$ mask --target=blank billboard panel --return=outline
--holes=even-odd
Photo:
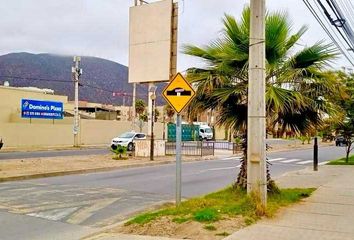
[[[172,33],[172,20],[173,0],[164,0],[152,3],[136,6],[130,8],[130,30],[129,53],[129,82],[132,83],[152,82],[161,81],[169,81],[170,75],[170,68]]]

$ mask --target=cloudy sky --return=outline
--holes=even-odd
[[[109,59],[127,65],[128,59],[128,21],[129,7],[133,4],[134,0],[3,0],[0,6],[0,55],[15,52],[48,53],[71,55],[89,55]],[[226,13],[239,16],[243,8],[248,4],[250,0],[179,0],[180,4],[179,37],[179,44],[190,43],[198,45],[206,44],[217,37],[220,33],[222,16]],[[301,0],[267,0],[267,9],[272,10],[286,11],[292,20],[295,30],[305,24],[309,26],[309,30],[300,43],[304,45],[309,45],[321,39],[327,39],[326,35],[307,9]],[[198,60],[179,54],[178,59],[178,68],[181,72],[193,64],[198,64]],[[336,67],[349,65],[345,60],[339,60]]]

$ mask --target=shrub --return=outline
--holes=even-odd
[[[123,146],[119,145],[117,146],[111,146],[111,151],[116,154],[115,155],[112,159],[119,160],[125,159],[122,155],[126,154],[127,150],[127,148]]]

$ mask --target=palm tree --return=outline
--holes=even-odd
[[[137,115],[138,113],[139,125],[139,131],[142,132],[143,125],[146,117],[147,120],[147,115],[143,113],[145,113],[146,105],[145,101],[141,99],[137,99],[135,105],[135,111]]]
[[[266,14],[266,98],[267,124],[269,128],[279,127],[282,133],[289,129],[299,133],[305,133],[321,123],[320,110],[324,113],[333,113],[336,109],[332,103],[327,101],[320,104],[316,101],[319,96],[325,96],[336,91],[333,86],[337,84],[334,74],[322,71],[338,54],[333,46],[320,41],[309,47],[304,47],[296,52],[299,46],[295,45],[307,30],[305,26],[301,27],[295,34],[291,34],[292,25],[285,13],[280,12]],[[249,41],[250,13],[249,8],[245,8],[240,21],[236,21],[234,17],[226,14],[223,20],[223,36],[215,40],[207,46],[201,47],[190,45],[185,45],[183,50],[185,54],[201,58],[206,66],[202,68],[192,68],[187,71],[187,78],[197,89],[197,96],[192,102],[190,109],[190,114],[195,115],[206,110],[211,109],[219,111],[219,116],[216,124],[246,133],[247,123],[247,104]],[[246,142],[244,142],[244,154],[240,171],[236,185],[246,188],[247,170],[247,162],[246,157],[247,149]],[[272,182],[268,173],[268,182],[270,187]]]
[[[137,99],[135,105],[135,110],[138,115],[140,115],[144,113],[146,108],[146,104],[145,101],[141,99]]]
[[[168,118],[170,123],[173,122],[172,119],[174,117],[175,113],[174,109],[168,104],[164,106],[164,110]]]

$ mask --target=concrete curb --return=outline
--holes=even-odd
[[[312,144],[307,144],[305,145],[301,145],[302,147],[286,148],[282,149],[278,149],[272,150],[271,149],[267,152],[271,153],[284,152],[289,151],[306,150],[314,148]],[[325,144],[327,145],[319,145],[319,147],[331,147],[336,145],[334,144],[327,144],[329,145]]]
[[[42,173],[26,175],[18,176],[4,177],[0,177],[0,182],[7,182],[12,181],[27,180],[41,178],[53,177],[69,175],[80,174],[90,173],[103,172],[112,171],[121,169],[125,169],[139,167],[145,167],[162,165],[174,163],[176,161],[172,160],[165,160],[165,161],[137,163],[133,164],[114,167],[107,167],[88,169],[83,169],[68,171],[60,171],[56,172]],[[205,159],[202,158],[190,159],[183,161],[187,163],[189,162],[206,161],[222,159],[224,157],[219,157],[221,158]]]
[[[101,172],[112,171],[120,169],[139,167],[151,166],[167,164],[173,162],[171,161],[161,161],[163,162],[149,163],[143,163],[114,167],[95,168],[93,169],[84,169],[68,171],[63,171],[44,173],[35,174],[19,176],[5,177],[0,178],[0,182],[15,181],[22,180],[26,180],[40,178],[52,177],[68,175],[80,174],[89,173]]]

